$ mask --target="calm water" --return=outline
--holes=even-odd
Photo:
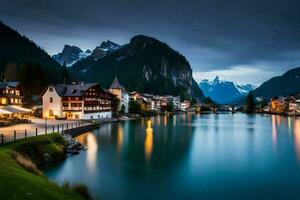
[[[147,120],[124,122],[104,125],[99,129],[79,136],[78,140],[88,147],[87,151],[71,157],[59,164],[45,169],[45,173],[50,179],[60,183],[67,181],[74,183],[81,182],[88,185],[95,196],[105,200],[110,199],[222,199],[300,199],[300,119],[274,116],[235,114],[211,115],[181,115],[170,117],[164,116],[152,118],[152,129],[147,127]]]

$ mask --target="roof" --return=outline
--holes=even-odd
[[[100,86],[98,83],[79,83],[75,84],[63,84],[51,85],[46,88],[52,87],[54,87],[59,96],[63,97],[67,97],[72,96],[76,97],[84,95],[87,90],[92,87],[97,86],[101,87]],[[45,89],[42,95],[48,90],[46,89]]]
[[[125,89],[119,82],[117,78],[118,77],[116,77],[110,87],[110,89],[120,89],[125,91]]]
[[[17,87],[19,84],[20,83],[16,81],[12,81],[10,82],[0,82],[0,88],[3,89],[9,87]]]
[[[11,114],[13,113],[4,109],[0,108],[0,114]]]

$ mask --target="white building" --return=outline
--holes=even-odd
[[[300,99],[293,101],[289,103],[289,111],[292,113],[296,114],[300,114]]]
[[[175,96],[177,97],[173,97],[173,106],[174,110],[176,110],[180,109],[180,96]]]
[[[43,109],[42,114],[44,118],[52,118],[59,117],[57,118],[78,119],[96,119],[111,118],[111,100],[112,96],[101,88],[99,84],[95,83],[84,83],[82,82],[78,84],[72,84],[68,85],[64,84],[52,85],[48,86],[42,93]]]
[[[121,111],[123,105],[125,109],[125,113],[128,113],[129,101],[129,95],[125,89],[119,82],[117,78],[116,77],[110,87],[110,90],[112,94],[116,95],[116,96],[120,101],[120,102],[119,106],[118,111]]]
[[[184,102],[181,102],[180,106],[180,110],[186,111],[190,106],[190,101],[186,100],[182,101]]]

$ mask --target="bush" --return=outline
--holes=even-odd
[[[91,194],[87,186],[83,184],[79,183],[72,185],[69,184],[69,182],[64,182],[62,186],[62,188],[70,190],[72,190],[83,197],[84,198],[88,200],[92,200],[93,199]]]
[[[83,184],[76,184],[72,186],[72,190],[77,193],[79,194],[86,199],[89,200],[93,199],[87,186]]]
[[[14,151],[12,153],[13,158],[17,161],[18,165],[19,165],[25,169],[26,170],[37,175],[42,176],[43,176],[43,174],[31,160],[25,157],[19,153],[18,153]]]
[[[140,114],[142,110],[141,104],[139,102],[135,101],[130,100],[132,101],[129,102],[129,109],[130,113],[133,113]]]

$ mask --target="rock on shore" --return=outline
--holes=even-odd
[[[61,135],[63,136],[63,137],[67,143],[67,155],[74,155],[79,154],[79,152],[86,149],[86,147],[84,146],[75,139],[70,136],[72,135],[66,134]]]

